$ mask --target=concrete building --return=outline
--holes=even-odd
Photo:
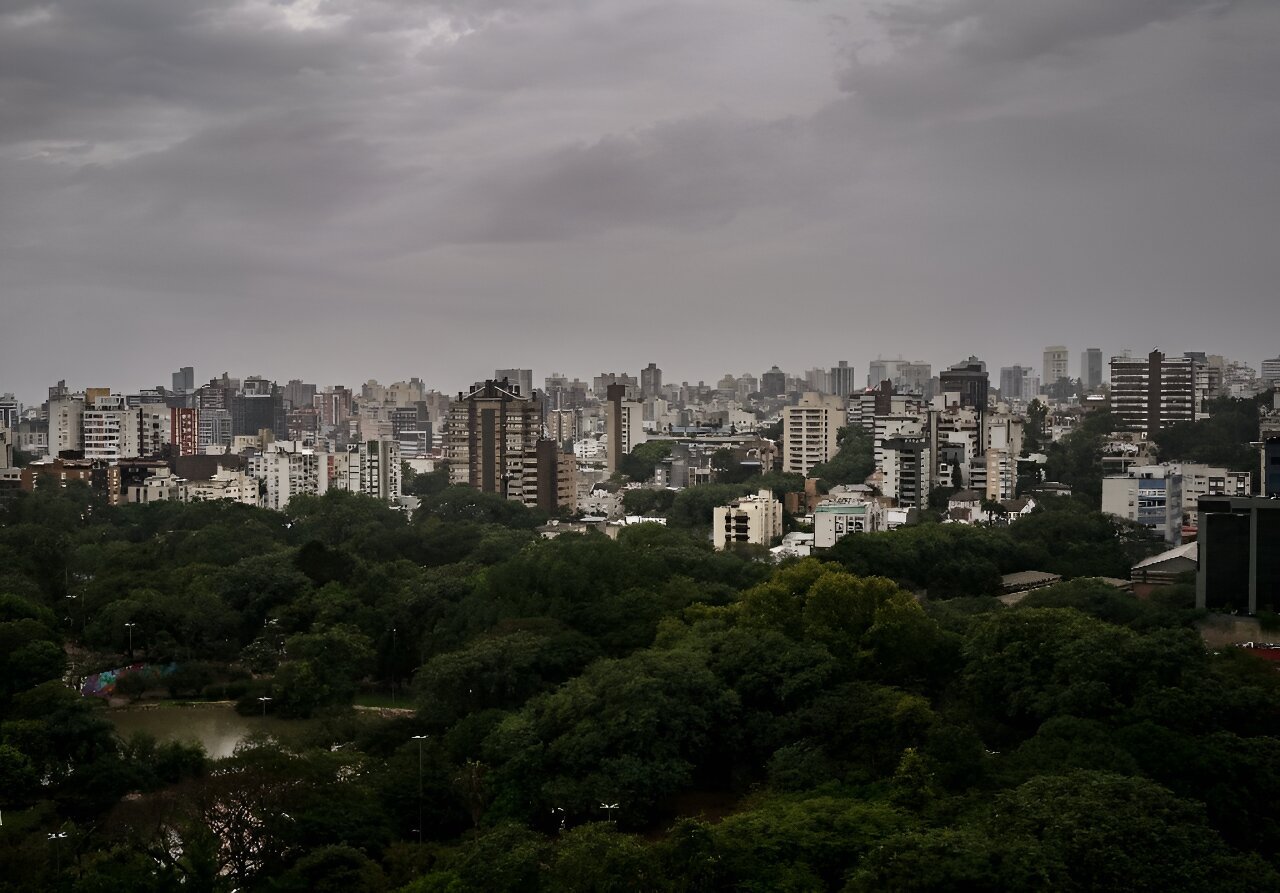
[[[514,484],[509,496],[528,506],[537,506],[553,514],[562,509],[572,511],[576,508],[577,492],[577,462],[573,452],[565,452],[557,441],[549,439],[538,440],[534,449],[525,453],[521,463],[521,472],[518,484]]]
[[[1182,477],[1167,466],[1146,466],[1132,468],[1127,475],[1103,478],[1102,502],[1101,510],[1105,513],[1130,520],[1150,528],[1171,545],[1181,544],[1183,518]]]
[[[451,483],[468,485],[487,492],[509,497],[510,483],[521,475],[524,455],[534,450],[542,434],[542,401],[536,396],[516,393],[508,380],[490,381],[477,385],[468,393],[461,393],[450,405],[445,436],[445,460],[448,464]]]
[[[533,393],[533,371],[529,369],[501,369],[495,371],[493,381],[507,380],[513,387],[518,389],[518,393],[525,397],[531,397]]]
[[[1020,365],[1015,365],[1010,367],[1002,367],[1000,371],[1000,397],[1006,401],[1012,401],[1029,400],[1037,395],[1035,393],[1025,394],[1023,388],[1028,368]]]
[[[251,457],[248,461],[248,475],[261,482],[261,507],[282,511],[295,495],[322,495],[330,489],[332,467],[329,454],[291,442],[275,442],[259,455]]]
[[[873,500],[856,497],[843,497],[824,501],[813,509],[814,547],[819,548],[829,548],[846,535],[853,533],[872,532],[883,529],[883,513]]]
[[[21,418],[22,414],[22,405],[12,393],[7,393],[0,397],[0,430],[15,430]]]
[[[976,409],[981,412],[986,412],[988,402],[989,380],[985,362],[971,355],[967,360],[952,366],[940,373],[939,380],[939,388],[946,406],[956,405]]]
[[[60,381],[58,386],[50,389],[48,405],[48,455],[53,458],[57,458],[64,452],[78,452],[83,450],[83,414],[86,406],[84,394],[72,394],[65,387],[65,383]]]
[[[401,456],[399,444],[393,437],[363,440],[356,444],[350,444],[347,448],[343,489],[371,497],[388,504],[395,504],[401,495]]]
[[[1083,388],[1088,391],[1096,390],[1102,386],[1103,378],[1103,367],[1102,352],[1100,348],[1087,348],[1081,355],[1080,377]]]
[[[609,473],[617,472],[622,457],[629,454],[637,445],[646,439],[643,421],[643,404],[627,399],[628,387],[622,383],[612,383],[606,389],[605,431],[607,439],[607,453],[606,468]]]
[[[882,457],[878,470],[881,476],[883,495],[896,500],[899,507],[913,507],[919,509],[927,507],[929,492],[933,485],[932,473],[933,453],[927,438],[891,437],[878,444],[878,451]]]
[[[1205,497],[1199,504],[1200,527],[1198,537],[1197,607],[1217,612],[1240,611],[1255,614],[1261,610],[1275,612],[1280,610],[1280,550],[1274,546],[1280,542],[1280,500],[1261,497]]]
[[[1261,482],[1263,495],[1271,497],[1280,497],[1280,436],[1274,436],[1264,439],[1262,454]]]
[[[830,393],[841,398],[846,398],[850,395],[861,390],[860,386],[857,380],[856,370],[847,361],[841,360],[836,367],[831,368],[829,374],[829,381]]]
[[[1145,359],[1123,356],[1111,358],[1111,411],[1126,429],[1145,433],[1150,440],[1163,428],[1175,423],[1196,420],[1197,402],[1196,395],[1197,363],[1190,357],[1168,358],[1158,350],[1153,350]]]
[[[91,461],[96,460],[116,462],[124,458],[133,458],[141,455],[140,432],[140,410],[127,408],[124,397],[118,395],[96,396],[92,408],[84,410],[81,417],[84,458]]]
[[[1043,373],[1042,380],[1046,388],[1056,384],[1060,381],[1069,378],[1068,359],[1068,349],[1061,345],[1056,345],[1045,348],[1043,355]]]
[[[869,370],[866,385],[871,388],[877,388],[885,381],[891,381],[894,391],[899,393],[921,395],[928,399],[931,380],[931,365],[920,361],[909,361],[901,359],[888,359],[878,358],[869,363]]]
[[[782,505],[769,490],[761,490],[758,494],[739,498],[727,506],[719,506],[714,509],[712,527],[714,548],[722,550],[733,544],[748,543],[769,546],[782,535]]]
[[[640,373],[640,392],[641,400],[660,396],[662,388],[662,370],[651,361]]]
[[[1263,360],[1260,366],[1259,375],[1265,385],[1269,387],[1280,385],[1280,357],[1272,359]]]
[[[761,375],[761,395],[766,398],[775,398],[783,396],[787,393],[786,381],[787,375],[775,365]]]
[[[830,460],[838,450],[838,432],[845,422],[845,403],[842,397],[809,392],[803,395],[796,405],[785,407],[783,411],[783,472],[807,475],[814,467]]]

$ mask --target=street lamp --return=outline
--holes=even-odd
[[[612,812],[619,807],[619,803],[607,803],[601,802],[600,808],[607,811],[607,817],[609,821],[612,821]]]
[[[392,628],[393,639],[391,653],[391,696],[393,710],[396,705],[396,663],[397,627]]]
[[[422,844],[423,810],[423,742],[430,736],[424,735],[415,735],[410,738],[418,742],[418,772],[418,843]]]
[[[127,628],[128,634],[128,650],[129,658],[132,662],[133,656],[132,635],[133,629],[137,624],[134,622],[127,622],[123,625]]]
[[[274,699],[269,696],[259,696],[258,699],[262,704],[262,715],[265,720],[267,703],[268,702]]]

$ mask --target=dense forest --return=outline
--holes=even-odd
[[[1197,633],[1190,586],[1142,602],[1096,578],[1122,576],[1152,545],[1141,532],[1066,499],[1002,528],[931,524],[844,539],[820,558],[773,565],[750,554],[712,552],[693,505],[683,526],[635,525],[619,534],[539,538],[527,509],[462,488],[427,487],[413,519],[348,493],[295,499],[286,514],[226,504],[102,506],[83,488],[14,497],[0,507],[0,861],[0,891],[558,891],[1207,890],[1280,888],[1280,676],[1244,650],[1207,651]],[[66,681],[133,660],[169,666],[161,692],[175,699],[236,701],[244,712],[301,718],[295,734],[250,737],[229,758],[214,760],[193,744],[116,736],[101,700],[82,697]],[[1068,579],[1008,608],[996,599],[1002,572],[1047,570]],[[413,710],[354,710],[372,694]]]

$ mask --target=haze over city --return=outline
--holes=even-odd
[[[8,4],[0,19],[0,300],[4,308],[3,385],[33,403],[57,380],[131,390],[161,382],[172,367],[346,383],[418,375],[448,393],[509,365],[584,376],[658,362],[673,380],[707,380],[778,364],[788,371],[899,355],[943,367],[975,352],[991,366],[1037,362],[1044,345],[1119,349],[1219,352],[1253,364],[1273,355],[1280,210],[1279,8],[1274,2],[961,0],[923,3],[746,2],[414,3],[386,2],[66,2]]]

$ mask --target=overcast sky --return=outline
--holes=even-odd
[[[37,402],[53,380],[136,390],[189,363],[203,381],[220,372],[343,383],[417,376],[452,391],[505,366],[585,376],[658,362],[670,381],[781,367],[791,370],[902,355],[944,365],[976,352],[992,365],[1039,363],[1046,344],[1067,344],[1074,376],[1084,347],[1210,351],[1257,363],[1280,352],[1280,6],[1276,0],[679,0],[301,0],[297,2],[164,0],[0,0],[0,388]]]

